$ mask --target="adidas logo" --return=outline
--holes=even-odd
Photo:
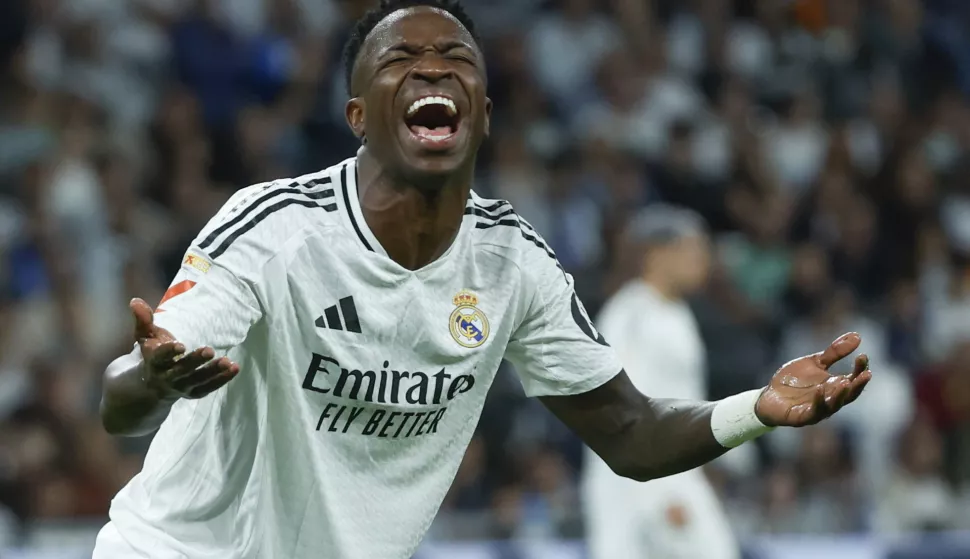
[[[347,297],[340,300],[338,304],[326,309],[323,315],[316,319],[315,325],[320,328],[341,331],[346,330],[346,331],[359,334],[362,333],[361,326],[353,297]]]

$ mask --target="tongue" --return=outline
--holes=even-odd
[[[433,128],[417,125],[411,126],[411,131],[416,135],[429,138],[441,138],[446,137],[452,134],[452,130],[450,126],[442,126]]]

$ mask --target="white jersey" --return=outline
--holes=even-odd
[[[619,290],[605,305],[597,320],[598,327],[617,353],[634,385],[642,392],[655,397],[694,400],[706,400],[706,352],[697,322],[691,309],[685,301],[667,299],[646,282],[632,281]]]
[[[582,485],[591,559],[636,558],[686,559],[700,557],[711,559],[738,559],[739,550],[721,505],[701,472],[696,470],[642,483],[617,476],[597,455],[587,449]],[[706,397],[705,350],[696,319],[686,302],[667,299],[645,282],[633,281],[624,286],[605,306],[597,322],[601,331],[614,347],[633,383],[642,392],[658,398],[701,400]]]
[[[177,402],[153,441],[142,471],[112,501],[110,531],[147,558],[405,559],[413,555],[448,490],[479,419],[487,391],[504,357],[515,365],[528,396],[579,394],[600,386],[622,370],[618,360],[593,327],[575,293],[573,283],[542,238],[505,203],[471,196],[456,241],[440,259],[415,272],[392,262],[366,224],[359,203],[354,158],[322,172],[243,189],[207,225],[186,253],[183,265],[156,314],[156,323],[191,348],[208,345],[239,363],[242,373],[225,387],[200,400]]]

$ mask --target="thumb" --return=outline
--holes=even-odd
[[[839,361],[854,352],[861,345],[861,338],[858,333],[850,332],[842,336],[833,342],[820,356],[820,361],[822,365],[826,370]]]
[[[139,298],[131,299],[129,306],[132,312],[135,322],[135,336],[137,340],[153,337],[155,330],[153,319],[153,309],[143,300]]]

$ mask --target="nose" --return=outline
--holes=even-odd
[[[430,83],[436,83],[442,80],[453,76],[453,71],[444,60],[436,56],[425,57],[419,64],[414,66],[411,75],[412,78]]]

